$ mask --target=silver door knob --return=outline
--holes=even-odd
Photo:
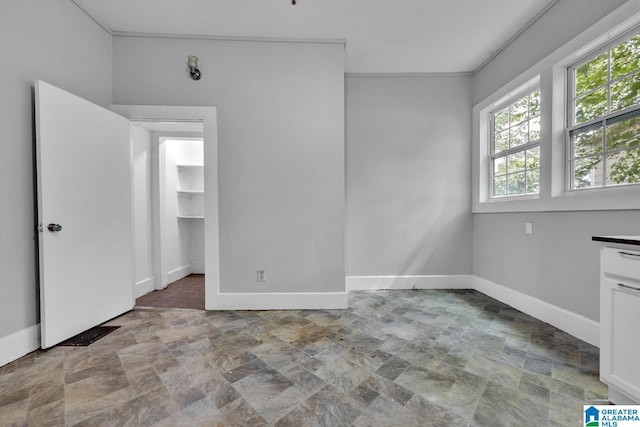
[[[47,229],[52,232],[58,232],[62,230],[62,226],[58,224],[54,224],[52,223],[47,226]]]

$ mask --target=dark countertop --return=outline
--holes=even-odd
[[[601,242],[621,244],[634,245],[640,245],[640,236],[592,236],[592,240]]]

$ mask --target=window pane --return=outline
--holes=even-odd
[[[530,96],[529,112],[530,116],[531,117],[540,115],[540,94],[539,90],[538,90],[533,93]]]
[[[528,121],[514,127],[510,128],[510,147],[518,146],[524,144],[528,142]]]
[[[497,133],[508,128],[509,124],[509,109],[507,108],[495,114],[495,120],[494,118],[495,128],[495,133]]]
[[[640,103],[640,74],[636,73],[616,82],[612,83],[611,88],[611,112],[623,109]]]
[[[520,151],[522,152],[515,153],[508,156],[508,172],[511,173],[524,170],[525,168],[525,155],[524,151]]]
[[[502,176],[500,177],[495,177],[493,180],[493,196],[496,197],[502,197],[507,196],[507,180],[506,176]]]
[[[575,95],[579,96],[588,91],[605,84],[607,80],[607,62],[608,55],[605,53],[591,61],[582,65],[575,70]]]
[[[495,176],[499,175],[503,175],[507,173],[506,162],[506,156],[494,159],[493,165],[494,165],[493,171],[493,175]]]
[[[528,164],[532,171],[537,172],[540,148],[533,148],[526,151],[520,147],[540,140],[540,91],[536,89],[520,98],[514,98],[508,106],[493,114],[493,128],[490,159],[491,165],[491,197],[507,197],[513,195],[523,195],[527,193],[526,174],[526,152],[530,156]],[[532,194],[536,192],[537,176],[535,172],[531,176],[532,182],[530,190]],[[513,153],[506,154],[509,150]]]
[[[515,103],[510,106],[510,126],[514,126],[516,124],[521,122],[527,118],[528,104],[528,100],[526,96],[525,98]]]
[[[627,41],[616,47],[611,50],[611,78],[614,79],[633,71],[639,68],[640,64],[640,35],[636,35]]]
[[[573,158],[580,158],[602,153],[602,128],[600,125],[596,127],[590,127],[586,129],[577,130],[571,134],[571,138],[573,149]]]
[[[536,147],[526,151],[526,166],[525,164],[526,169],[531,170],[538,170],[539,168],[540,147]]]
[[[596,91],[576,100],[575,103],[575,123],[582,123],[605,114],[607,109],[607,95],[606,88],[602,88]]]
[[[608,151],[628,148],[640,145],[640,115],[619,121],[607,126],[607,149]]]
[[[526,194],[539,194],[539,170],[532,170],[526,172]]]
[[[525,172],[519,172],[517,173],[507,175],[508,181],[507,185],[508,187],[508,195],[520,195],[525,194]]]
[[[590,158],[582,159],[574,161],[574,188],[578,189],[582,188],[601,187],[603,181],[602,176],[603,173],[602,168],[602,159],[599,157],[592,157]]]
[[[531,141],[535,141],[539,139],[540,137],[540,118],[539,116],[534,118],[529,121],[529,140]]]
[[[495,135],[494,149],[493,153],[497,153],[501,151],[505,150],[509,148],[509,130],[506,130]]]
[[[636,148],[634,149],[607,155],[607,185],[616,185],[636,183],[640,183],[640,148]]]

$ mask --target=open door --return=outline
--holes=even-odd
[[[129,120],[110,111],[41,81],[35,81],[38,221],[40,225],[39,242],[41,337],[41,348],[48,348],[64,340],[132,309],[134,301],[133,235],[131,173],[131,150],[129,138]]]

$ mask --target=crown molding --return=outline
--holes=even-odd
[[[528,29],[533,25],[544,15],[557,4],[561,0],[552,0],[540,11],[530,20],[514,34],[493,53],[480,64],[472,73],[474,75],[479,72],[499,55],[506,49],[519,37]]]
[[[474,75],[472,72],[424,72],[402,73],[379,73],[373,72],[369,73],[365,72],[359,73],[345,73],[345,78],[365,78],[388,77],[433,77],[466,77]]]
[[[71,0],[72,3],[79,9],[88,17],[92,20],[99,26],[108,34],[112,36],[113,36],[113,32],[105,25],[91,14],[75,0]]]
[[[226,41],[251,42],[286,43],[300,43],[323,44],[331,44],[346,45],[346,39],[327,39],[305,38],[289,38],[267,37],[237,36],[209,35],[200,35],[196,34],[192,35],[164,33],[151,33],[135,32],[111,31],[112,37],[129,37],[152,38],[190,39],[203,40]]]
[[[335,44],[346,45],[346,39],[299,38],[269,37],[247,36],[231,36],[219,35],[189,34],[157,33],[132,32],[112,30],[102,22],[97,19],[75,0],[70,1],[106,32],[113,37],[130,37],[153,38],[190,39],[225,41],[287,43],[304,43],[327,44]]]

